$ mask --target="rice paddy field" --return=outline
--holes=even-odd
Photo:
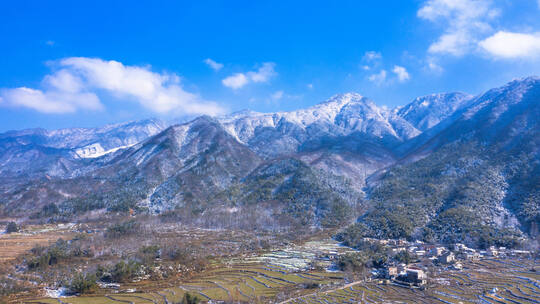
[[[540,303],[540,274],[530,270],[534,267],[538,268],[539,264],[531,260],[495,259],[487,259],[481,261],[464,263],[464,269],[459,271],[449,270],[441,270],[429,274],[428,286],[424,290],[418,289],[412,289],[395,284],[379,284],[375,282],[364,282],[327,292],[320,292],[291,300],[287,303],[422,303],[483,303],[487,304],[508,303]]]
[[[112,291],[93,296],[76,297],[25,299],[21,303],[70,303],[74,304],[93,303],[178,303],[186,292],[199,297],[203,302],[254,303],[432,303],[540,303],[540,274],[530,270],[540,266],[537,262],[530,260],[508,259],[487,259],[479,261],[463,263],[464,269],[459,271],[430,269],[428,284],[424,290],[407,288],[393,283],[384,284],[377,281],[347,283],[342,272],[312,271],[297,271],[285,266],[280,266],[275,263],[261,263],[250,261],[243,263],[237,261],[214,267],[199,276],[183,282],[170,283],[170,287],[162,287],[158,290],[147,291],[140,285],[137,292]],[[316,284],[317,288],[309,289],[310,285]]]
[[[94,303],[98,304],[115,303],[159,303],[166,304],[179,303],[186,293],[196,296],[204,302],[220,303],[326,303],[484,303],[488,304],[507,303],[540,303],[540,263],[530,259],[509,258],[505,259],[485,259],[477,261],[462,261],[463,270],[429,266],[428,271],[428,284],[422,289],[413,289],[389,282],[384,283],[378,280],[349,282],[345,273],[331,270],[332,258],[353,251],[330,239],[318,239],[292,245],[272,251],[249,255],[238,255],[215,261],[204,271],[188,278],[130,283],[115,288],[100,288],[95,295],[55,298],[54,291],[48,292],[48,297],[28,293],[20,296],[12,303],[62,303],[79,304]],[[5,259],[15,255],[12,251],[23,252],[36,244],[46,244],[60,237],[70,238],[74,233],[71,227],[44,226],[18,234],[0,236],[0,246],[4,241]],[[315,260],[319,266],[315,271],[311,266]]]
[[[78,297],[63,297],[58,299],[50,298],[24,299],[19,302],[24,303],[70,303],[75,304],[88,303],[175,303],[180,301],[186,292],[199,297],[202,301],[256,303],[266,303],[273,302],[285,291],[304,290],[301,284],[314,283],[328,286],[337,285],[344,281],[341,273],[327,272],[309,272],[295,273],[289,272],[284,268],[266,265],[247,263],[249,264],[237,264],[230,266],[217,268],[207,271],[201,276],[185,282],[180,282],[176,285],[156,291],[124,293],[112,291],[101,295]]]

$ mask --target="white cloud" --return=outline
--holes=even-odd
[[[436,74],[440,74],[445,70],[437,63],[436,59],[432,58],[428,58],[427,61],[427,67],[428,71],[432,72]]]
[[[370,62],[382,59],[382,54],[378,52],[374,51],[366,51],[362,59],[366,62]]]
[[[279,100],[283,97],[284,93],[281,89],[280,91],[277,91],[271,95],[271,99],[274,100]]]
[[[479,45],[483,50],[496,57],[509,59],[516,58],[533,58],[540,57],[540,32],[531,34],[507,32],[505,31],[500,31],[480,42]]]
[[[406,69],[406,68],[399,66],[395,65],[392,71],[394,73],[395,73],[398,78],[399,82],[404,82],[410,79],[410,75]]]
[[[490,22],[499,15],[499,11],[493,7],[492,0],[427,0],[417,13],[418,17],[432,22],[441,24],[445,28],[445,32],[434,42],[430,46],[428,50],[430,53],[445,54],[450,54],[456,56],[460,56],[470,51],[478,41],[481,34],[491,30]]]
[[[218,71],[223,68],[224,65],[221,63],[219,63],[209,58],[208,58],[204,60],[204,63],[208,65],[211,68],[216,71]]]
[[[385,82],[386,80],[387,74],[386,70],[381,70],[379,73],[370,75],[368,78],[368,80],[377,84],[381,84]]]
[[[237,89],[242,87],[246,85],[249,81],[245,74],[241,73],[237,73],[225,78],[222,80],[222,84],[227,87],[229,87],[233,89]]]
[[[374,51],[368,51],[366,52],[365,52],[362,58],[362,63],[360,66],[363,70],[367,71],[372,69],[379,65],[382,58],[382,54],[378,52]]]
[[[314,87],[312,83],[308,84],[307,85],[308,90],[309,89],[313,89]]]
[[[68,70],[62,69],[53,74],[47,75],[43,78],[43,83],[55,89],[55,90],[69,92],[73,93],[78,92],[83,90],[84,85],[81,78],[78,77]]]
[[[251,80],[251,81],[259,83],[260,82],[267,82],[271,78],[277,74],[274,69],[276,64],[272,63],[263,63],[263,65],[256,71],[252,72],[248,72],[247,74]]]
[[[97,92],[104,91],[119,99],[124,99],[138,102],[144,107],[152,111],[163,114],[170,113],[194,115],[195,114],[208,114],[213,115],[220,114],[224,111],[219,105],[204,100],[197,95],[186,91],[181,87],[179,78],[176,74],[158,73],[152,72],[149,67],[131,66],[126,66],[116,60],[106,61],[98,58],[70,57],[54,63],[60,70],[45,76],[42,82],[43,89],[18,88],[2,90],[0,94],[3,99],[2,104],[10,106],[16,106],[27,107],[45,113],[65,113],[74,112],[79,109],[96,110],[103,109],[103,105],[97,96]]]
[[[238,89],[243,87],[251,82],[256,83],[262,83],[267,82],[273,77],[277,75],[275,71],[275,63],[268,62],[262,64],[262,66],[255,71],[250,71],[246,73],[237,73],[227,77],[222,80],[222,84],[227,87],[234,89]]]
[[[0,91],[1,98],[0,101],[0,105],[15,107],[24,107],[45,113],[70,113],[74,112],[78,109],[95,110],[102,110],[103,106],[96,95],[92,93],[74,93],[59,91],[45,91],[24,87],[18,87],[20,88],[8,89],[4,89]]]

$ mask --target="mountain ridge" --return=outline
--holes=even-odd
[[[96,140],[96,135],[77,138],[81,131],[60,131],[55,134],[77,135],[63,143],[43,140],[43,130],[0,133],[0,180],[6,181],[1,193],[0,213],[23,216],[29,206],[41,207],[48,203],[58,204],[60,212],[56,217],[73,217],[93,209],[105,209],[111,212],[123,212],[130,209],[157,214],[174,212],[184,220],[191,220],[195,213],[199,223],[215,222],[215,215],[234,223],[234,214],[224,210],[265,213],[265,223],[274,221],[268,212],[285,214],[276,218],[272,225],[299,223],[306,225],[341,226],[358,216],[365,236],[423,238],[431,235],[441,241],[455,240],[457,234],[448,221],[454,221],[466,229],[477,229],[507,238],[506,229],[536,236],[540,185],[533,182],[540,171],[540,125],[540,77],[530,77],[514,81],[474,97],[463,93],[433,94],[417,98],[403,108],[387,109],[356,93],[339,94],[310,108],[287,112],[265,113],[243,111],[220,117],[203,116],[185,123],[168,126],[152,120],[141,123],[135,122],[103,128],[100,134],[106,134],[113,150],[92,151],[98,157],[77,157],[73,146],[86,146]],[[471,224],[457,221],[454,216],[461,215],[470,218],[472,214],[480,215],[482,220]],[[470,243],[494,242],[487,235],[471,235]],[[381,227],[383,218],[385,225],[400,225],[390,230]],[[261,173],[272,168],[274,177]],[[32,158],[35,168],[24,166]]]

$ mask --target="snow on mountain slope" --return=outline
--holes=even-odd
[[[337,95],[326,101],[309,108],[289,112],[261,113],[247,111],[220,118],[220,122],[224,125],[226,130],[241,142],[248,145],[258,153],[267,157],[298,152],[304,142],[325,137],[338,137],[347,136],[354,133],[364,134],[370,137],[382,139],[390,139],[394,142],[400,142],[416,136],[421,132],[408,122],[391,111],[378,107],[370,100],[356,93],[346,93],[348,94]]]
[[[117,147],[107,150],[106,150],[102,147],[100,143],[96,143],[94,144],[88,145],[84,147],[76,149],[75,152],[79,158],[96,158],[115,152],[119,150],[128,148],[134,145],[135,143],[127,145]]]
[[[523,142],[529,135],[538,133],[540,129],[540,77],[528,77],[521,79],[515,80],[501,87],[490,90],[472,99],[469,106],[457,111],[455,116],[442,122],[440,127],[434,128],[433,132],[426,132],[420,137],[425,137],[424,144],[420,149],[426,151],[430,151],[450,142],[458,140],[475,140],[485,145],[500,145],[510,148],[519,142]]]
[[[532,77],[515,81],[471,99],[465,94],[442,94],[419,98],[403,108],[388,110],[357,94],[342,94],[309,108],[290,112],[262,113],[243,111],[219,118],[201,117],[186,123],[172,126],[159,132],[153,123],[113,126],[90,132],[78,129],[57,131],[29,130],[0,134],[0,177],[4,183],[0,183],[0,213],[21,215],[54,201],[67,216],[106,207],[109,211],[125,211],[136,207],[155,212],[173,210],[186,213],[186,218],[213,217],[219,209],[252,207],[263,213],[270,213],[269,204],[274,204],[293,215],[309,209],[316,215],[343,204],[313,204],[311,189],[318,188],[319,193],[336,190],[343,199],[349,191],[359,195],[364,190],[370,191],[365,200],[372,211],[386,211],[371,213],[373,232],[380,231],[377,220],[389,216],[397,220],[408,219],[411,224],[401,237],[409,237],[425,228],[445,232],[456,226],[454,215],[466,214],[482,220],[478,227],[518,227],[517,222],[528,226],[538,222],[538,200],[540,189],[540,78]],[[82,149],[83,155],[95,156],[136,142],[133,146],[93,159],[70,158],[76,149]],[[4,186],[14,179],[11,173],[24,183]],[[331,176],[332,184],[322,183]],[[346,211],[337,207],[334,214]],[[281,179],[275,179],[274,172],[279,173]],[[334,183],[347,187],[333,187]],[[444,213],[448,209],[458,213]],[[365,186],[366,177],[371,183]]]
[[[76,150],[88,148],[87,153],[76,153],[84,156],[92,157],[91,146],[98,145],[102,148],[93,149],[98,153],[123,146],[132,145],[160,132],[167,126],[161,120],[151,119],[147,120],[135,121],[125,123],[113,124],[98,128],[73,128],[53,130],[35,129],[31,129],[19,131],[9,131],[0,135],[0,141],[11,138],[16,142],[23,145],[30,144],[30,143],[51,148]]]
[[[309,108],[289,112],[263,113],[248,111],[238,112],[218,119],[229,133],[263,157],[270,159],[276,157],[290,156],[295,157],[316,168],[340,176],[346,177],[352,181],[352,186],[357,190],[361,190],[365,185],[364,180],[372,173],[397,161],[392,150],[401,143],[420,134],[420,131],[393,111],[378,106],[367,98],[355,93],[348,93],[334,96],[328,100]]]
[[[419,130],[424,131],[434,126],[443,120],[451,116],[453,113],[469,104],[473,96],[466,94],[457,92],[455,93],[447,93],[435,94],[419,97],[415,99],[409,104],[401,108],[397,111],[397,115],[403,118],[409,122]]]
[[[99,128],[77,128],[53,130],[35,129],[30,129],[18,131],[11,131],[0,134],[0,174],[12,176],[20,175],[47,174],[53,176],[65,175],[84,165],[76,160],[100,157],[131,146],[147,138],[156,134],[165,128],[165,123],[154,119],[145,120],[109,125]]]
[[[377,224],[383,213],[391,214],[411,228],[398,237],[410,237],[414,231],[423,230],[440,241],[464,240],[474,246],[487,246],[496,242],[501,243],[513,233],[521,231],[536,235],[540,218],[540,77],[529,77],[515,80],[503,86],[488,91],[472,99],[468,105],[408,143],[414,143],[406,156],[397,163],[369,178],[370,199],[379,207],[362,219],[364,224],[374,229],[371,233],[376,233],[381,226]]]

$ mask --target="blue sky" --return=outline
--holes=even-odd
[[[476,94],[519,77],[540,74],[540,0],[421,0],[369,1],[250,1],[161,1],[150,6],[134,1],[20,1],[3,1],[0,5],[0,131],[34,127],[54,128],[99,126],[104,124],[151,117],[170,119],[203,114],[218,115],[247,108],[264,112],[299,109],[316,104],[335,94],[354,91],[371,98],[378,104],[392,107],[408,103],[415,97],[437,92],[460,91]]]

